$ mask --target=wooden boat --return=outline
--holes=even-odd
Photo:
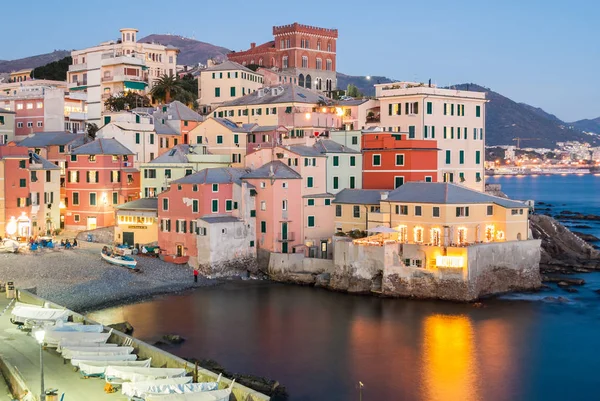
[[[159,256],[160,260],[171,263],[176,264],[186,264],[189,260],[189,256],[180,256],[172,255],[160,254]]]
[[[0,253],[16,253],[18,250],[20,245],[19,242],[15,241],[11,239],[3,239],[0,243]]]
[[[118,255],[113,252],[109,252],[109,250],[106,246],[101,252],[101,257],[109,263],[120,266],[126,267],[132,269],[136,269],[137,261],[130,256]]]

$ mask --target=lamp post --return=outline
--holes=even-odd
[[[38,343],[39,343],[40,347],[40,372],[41,384],[40,401],[44,401],[46,397],[45,396],[44,374],[43,353],[43,345],[45,334],[45,330],[41,329],[34,332],[35,338]]]

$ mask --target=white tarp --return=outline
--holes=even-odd
[[[231,386],[227,389],[223,389],[219,390],[202,392],[178,394],[147,394],[145,398],[146,401],[229,401],[231,393]]]
[[[62,324],[59,321],[56,326],[48,327],[44,330],[49,331],[74,332],[89,332],[102,333],[104,328],[103,325],[94,325],[72,324]]]
[[[71,312],[69,310],[44,308],[36,306],[19,303],[18,302],[11,312],[14,321],[25,323],[32,320],[37,321],[55,322],[59,320],[66,321]]]
[[[88,347],[62,348],[62,357],[66,359],[84,359],[88,356],[103,356],[126,355],[133,353],[133,347],[129,346],[127,347]]]
[[[71,332],[49,331],[45,333],[44,341],[47,346],[51,347],[56,346],[63,341],[76,341],[94,343],[106,343],[112,332],[106,333],[98,333],[76,332]]]
[[[74,341],[70,341],[66,340],[64,341],[60,341],[57,348],[57,352],[62,352],[62,348],[87,347],[117,347],[119,344],[110,343],[96,342]]]
[[[77,362],[76,366],[80,369],[81,373],[85,376],[103,376],[107,367],[110,366],[133,366],[146,368],[150,367],[151,363],[151,357],[150,359],[135,361],[102,361],[80,360],[71,360]]]
[[[135,382],[126,382],[122,384],[122,394],[129,397],[133,397],[144,398],[146,393],[148,393],[150,389],[155,389],[156,387],[171,386],[176,386],[185,385],[192,382],[193,377],[188,376],[184,377],[179,377],[163,379],[159,379],[151,381]]]
[[[129,354],[127,355],[114,355],[104,356],[106,355],[100,356],[86,356],[82,358],[72,358],[70,363],[74,366],[78,366],[81,361],[110,361],[108,362],[115,361],[134,361],[137,359],[137,355],[133,354]]]
[[[156,379],[185,376],[186,372],[184,368],[146,368],[128,367],[108,366],[105,375],[108,382],[129,381],[137,382],[141,381],[148,381]]]

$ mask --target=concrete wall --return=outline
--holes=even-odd
[[[194,364],[160,349],[113,329],[112,334],[107,342],[111,343],[122,344],[131,339],[131,344],[134,348],[134,353],[138,355],[138,359],[143,359],[152,358],[152,367],[184,368],[191,373],[194,371]],[[256,391],[235,382],[233,389],[231,399],[233,401],[268,401],[269,397]],[[45,305],[49,307],[64,309],[62,306],[45,300],[25,290],[18,289],[18,301],[25,303],[37,305]],[[198,382],[214,381],[218,378],[218,374],[199,367],[198,370]],[[73,311],[73,321],[83,322],[87,324],[100,324]],[[223,377],[220,382],[220,388],[228,388],[232,380]]]
[[[89,234],[93,235],[93,242],[101,243],[106,244],[112,244],[115,239],[115,226],[106,227],[100,228],[93,230],[80,231],[77,235],[76,239],[80,242],[87,241],[87,235]]]
[[[299,253],[293,254],[271,253],[269,261],[268,270],[269,274],[279,276],[291,273],[307,273],[316,274],[333,272],[333,261],[328,259],[306,258],[304,255]]]

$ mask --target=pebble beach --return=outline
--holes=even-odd
[[[0,255],[0,282],[13,281],[17,288],[35,288],[37,295],[81,313],[119,304],[133,303],[162,294],[179,292],[193,288],[218,284],[219,281],[200,277],[198,283],[193,283],[193,269],[186,265],[177,265],[161,261],[157,258],[142,256],[133,256],[138,262],[139,273],[126,268],[113,265],[101,260],[100,254],[103,244],[82,242],[77,249],[67,250],[42,249],[34,252],[24,251],[14,254],[4,253]]]

